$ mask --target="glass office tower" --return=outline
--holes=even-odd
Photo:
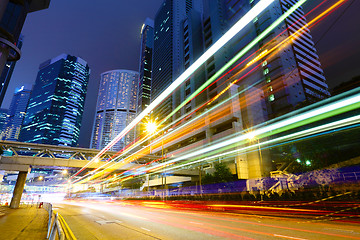
[[[25,117],[26,108],[27,108],[31,92],[31,90],[32,86],[22,86],[22,87],[15,90],[10,107],[8,111],[8,116],[7,120],[6,125],[3,130],[4,133],[3,140],[13,141],[17,141],[19,136],[20,131]]]
[[[154,40],[154,21],[148,18],[145,21],[141,30],[141,46],[140,51],[139,74],[138,90],[137,107],[137,114],[140,114],[150,103],[151,98],[151,94],[152,66],[152,59]],[[136,127],[136,137],[140,136],[144,131],[144,122],[148,120],[143,119],[141,124]]]
[[[40,69],[32,92],[24,121],[23,127],[20,133],[19,141],[35,143],[70,146],[77,146],[82,118],[90,71],[89,67],[86,61],[78,57],[63,54],[59,56],[49,60],[40,65]]]
[[[91,148],[102,149],[113,139],[135,118],[137,101],[137,88],[139,73],[134,71],[126,70],[112,70],[101,74],[101,79],[99,89],[96,113],[92,135]],[[133,129],[112,147],[112,150],[119,151],[134,140],[134,129]]]

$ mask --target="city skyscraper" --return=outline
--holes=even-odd
[[[154,20],[147,18],[144,23],[141,30],[141,43],[140,52],[139,71],[139,75],[137,101],[137,114],[139,114],[149,105],[151,100],[152,70],[152,63],[154,40]],[[140,134],[144,131],[143,124],[146,120],[146,119],[136,126],[136,136],[140,136]]]
[[[4,133],[4,129],[8,118],[7,115],[8,117],[8,109],[0,108],[0,140],[3,140]]]
[[[19,136],[20,132],[26,113],[26,111],[30,97],[31,91],[32,91],[31,86],[23,86],[20,88],[16,89],[9,109],[8,112],[8,116],[6,124],[4,128],[3,129],[4,134],[2,139],[5,140],[13,141],[17,141]]]
[[[296,10],[265,36],[249,48],[246,46],[258,37],[292,6],[298,1],[278,0],[272,3],[260,14],[251,21],[223,47],[207,60],[202,67],[172,94],[171,100],[167,99],[154,112],[161,120],[172,110],[191,95],[206,80],[211,80],[212,84],[199,95],[191,100],[179,111],[174,115],[173,120],[193,111],[201,104],[205,104],[207,110],[211,109],[226,100],[226,104],[207,112],[203,126],[192,133],[182,137],[181,141],[166,144],[165,151],[179,150],[191,143],[197,145],[218,141],[221,137],[228,136],[244,131],[249,131],[259,124],[290,112],[305,105],[322,100],[330,96],[328,89],[309,30],[305,27],[295,36],[290,36],[307,24],[301,8]],[[155,18],[155,36],[154,43],[152,100],[178,76],[173,70],[187,69],[197,58],[217,41],[242,17],[252,9],[259,0],[231,0],[227,1],[213,0],[193,1],[189,0],[175,1],[168,0],[163,3]],[[243,179],[266,177],[273,168],[271,158],[271,152],[267,149],[260,149],[244,154],[240,154],[232,159],[227,159],[228,166],[232,172]],[[291,39],[277,48],[275,52],[268,56],[264,54],[285,39]],[[229,72],[220,77],[216,74],[229,62]],[[248,51],[235,61],[231,60],[247,47]],[[205,109],[198,109],[196,113],[201,113]]]
[[[20,133],[19,140],[24,142],[48,144],[54,145],[77,146],[82,118],[90,71],[89,67],[86,61],[79,57],[72,56],[67,54],[62,54],[52,59],[50,59],[40,65],[36,81],[30,98],[23,125]]]
[[[202,1],[186,1],[186,13],[181,26],[183,55],[182,56],[182,66],[183,71],[190,67],[204,51],[202,19],[203,6]],[[204,83],[205,79],[204,66],[201,66],[195,73],[180,86],[179,91],[176,91],[175,96],[173,99],[173,106],[177,106],[187,99],[190,95]],[[179,118],[179,117],[189,113],[201,104],[202,104],[207,100],[206,92],[203,92],[186,104],[181,110],[176,113],[175,118]]]
[[[148,18],[145,21],[143,26],[141,30],[141,44],[140,53],[139,76],[138,99],[137,112],[139,113],[143,111],[150,103],[151,95],[151,90],[152,68],[152,59],[154,40],[154,21]]]
[[[152,101],[158,97],[162,91],[166,89],[171,84],[175,78],[181,74],[183,62],[182,55],[183,57],[182,32],[182,22],[186,17],[186,2],[183,0],[165,0],[156,14],[154,22],[154,46],[152,76],[152,80],[151,97]],[[168,115],[173,110],[173,99],[177,96],[170,96],[161,104],[155,109],[152,117],[160,117]]]
[[[116,136],[135,118],[136,114],[137,98],[139,74],[138,72],[127,70],[112,70],[101,74],[101,77],[99,89],[95,119],[92,133],[91,148],[100,149],[104,148]],[[112,150],[119,151],[134,140],[135,130],[133,129],[120,140],[112,147]]]
[[[282,115],[295,109],[300,105],[317,102],[330,96],[328,88],[310,32],[306,25],[306,19],[301,7],[297,9],[280,24],[275,28],[254,47],[253,52],[260,50],[263,52],[270,49],[302,28],[302,30],[291,38],[291,41],[283,45],[279,51],[271,57],[262,62],[262,66],[257,71],[262,73],[264,81],[260,84],[264,90],[264,94],[267,106],[268,116],[270,118]],[[279,1],[275,1],[259,16],[252,21],[242,35],[246,37],[236,43],[232,43],[233,55],[241,49],[255,37],[259,35],[297,2],[292,0],[283,0]],[[255,5],[259,1],[240,1],[230,0],[225,5],[227,19],[230,27]],[[247,80],[250,84],[254,82],[254,79],[248,78],[252,80]],[[270,38],[275,40],[270,42]]]

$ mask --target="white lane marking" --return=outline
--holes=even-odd
[[[354,233],[358,234],[358,233],[353,231],[353,230],[342,229],[332,228],[324,228],[330,230],[334,230],[343,232],[347,232]]]
[[[149,231],[152,231],[146,228],[141,227],[141,229],[151,232]]]
[[[148,218],[142,217],[132,214],[121,212],[118,214],[124,215],[130,217],[141,219],[146,220],[150,220]]]
[[[94,221],[97,223],[101,225],[103,225],[107,223],[107,221],[103,220],[99,220],[101,221]]]
[[[101,225],[113,223],[115,223],[115,221],[109,220],[102,220],[98,221],[94,221],[100,224]]]
[[[279,237],[291,239],[300,240],[308,240],[303,238],[299,238],[288,236],[282,235],[274,234],[274,236]]]
[[[194,224],[203,225],[203,223],[193,222],[188,222]]]

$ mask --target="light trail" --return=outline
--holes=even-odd
[[[219,70],[208,80],[199,88],[193,93],[174,110],[165,118],[162,120],[162,124],[163,123],[183,107],[203,90],[228,69],[237,61],[243,56],[260,41],[276,27],[283,21],[298,8],[304,4],[307,0],[300,0],[295,4],[287,11],[275,21],[266,29],[252,41],[246,46],[227,63]]]
[[[260,2],[253,8],[242,18],[221,38],[211,47],[193,64],[172,84],[147,108],[124,129],[121,133],[101,151],[89,162],[93,161],[97,161],[98,157],[109,149],[119,140],[148,114],[152,109],[147,112],[147,109],[151,107],[158,99],[170,89],[171,89],[171,92],[177,88],[184,81],[199,67],[220,48],[222,48],[217,45],[220,41],[221,46],[225,45],[228,41],[247,25],[250,21],[258,15],[251,12],[262,2]],[[278,19],[273,23],[256,38],[234,57],[229,63],[224,66],[212,77],[205,83],[196,91],[192,94],[160,123],[161,125],[181,108],[201,91],[209,85],[232,65],[270,32],[285,19],[298,8],[308,0],[300,0]],[[259,11],[261,12],[274,1],[268,1],[267,6],[265,2],[256,12]],[[173,84],[181,80],[181,83],[178,84],[176,88],[172,89]],[[131,125],[138,119],[142,113],[144,116],[136,122],[134,126]],[[77,172],[74,176],[80,172],[88,166],[86,165]],[[186,75],[188,71],[191,71],[191,74]],[[131,127],[129,130],[125,130],[130,126]],[[156,103],[156,107],[163,99],[158,103]],[[125,132],[121,137],[118,136]],[[204,58],[206,60],[201,60]],[[190,69],[194,68],[194,70]]]
[[[180,134],[185,135],[186,133],[187,132],[184,133],[183,129],[188,129],[186,130],[190,131],[194,130],[194,123],[196,127],[196,121],[202,121],[202,119],[200,119],[213,111],[223,104],[231,100],[241,94],[250,89],[261,81],[261,80],[258,81],[253,84],[227,99],[220,103],[214,106],[187,122],[179,128],[175,129],[172,131],[166,134],[159,138],[154,140],[151,147],[155,150],[155,149],[160,147],[161,146],[161,142],[169,135],[174,135],[178,134],[177,136]],[[128,158],[130,158],[135,159],[137,155],[138,157],[139,158],[145,155],[144,151],[145,152],[147,153],[147,149],[151,148],[149,147],[144,148],[146,149],[142,149],[127,157]],[[114,164],[118,164],[117,168],[118,167],[122,166],[128,163],[128,162],[121,163],[117,162],[113,163],[113,165],[109,166],[106,168],[101,170],[101,172],[95,176],[101,176],[102,173],[108,169],[113,167]],[[77,182],[82,183],[84,182],[79,182],[80,180],[85,178],[90,175],[96,173],[95,169],[94,171],[87,173],[85,176],[73,182]],[[110,162],[108,162],[101,167],[103,168],[108,164],[110,164]],[[154,163],[155,160],[151,162],[144,165],[150,165],[148,164]],[[176,136],[171,137],[176,139]],[[112,161],[116,160],[116,158],[115,157]],[[191,128],[187,127],[191,126]],[[94,177],[90,178],[93,179]]]
[[[311,110],[300,115],[274,123],[270,125],[254,130],[250,133],[246,133],[228,140],[217,143],[212,145],[184,155],[178,157],[172,160],[167,161],[166,163],[162,163],[156,166],[156,168],[160,167],[164,167],[169,164],[175,163],[183,160],[187,160],[200,155],[204,154],[229,146],[243,142],[250,138],[250,136],[254,135],[261,139],[262,138],[267,137],[307,124],[314,122],[333,116],[349,111],[356,109],[360,107],[360,94],[356,94],[355,96],[348,97],[347,99],[341,100],[316,109]],[[150,168],[148,171],[152,169]]]
[[[303,27],[276,46],[271,49],[270,51],[266,50],[264,51],[258,56],[249,63],[246,65],[248,66],[255,62],[261,58],[264,57],[269,54],[275,50],[282,44],[286,43],[289,39],[294,38],[294,35],[301,31],[301,30],[305,28],[305,26],[303,26]],[[339,1],[327,10],[311,21],[307,26],[309,26],[317,20],[324,16],[327,13],[346,0],[341,0],[343,1]],[[217,94],[216,98],[223,93],[230,87],[228,86],[227,88],[218,95]],[[290,9],[287,13],[287,15],[283,15],[283,19],[284,18],[288,15],[290,15]],[[90,174],[92,174],[96,172],[96,170],[92,171],[94,172],[90,172]],[[239,81],[239,79],[231,83],[233,84],[237,81]],[[102,174],[96,174],[96,176],[100,176]],[[146,141],[146,139],[145,138],[142,142]],[[278,21],[280,22],[283,20],[282,19]],[[127,162],[123,164],[122,165],[129,163]],[[269,29],[270,32],[273,29]],[[129,147],[132,149],[133,149],[133,147]],[[109,164],[110,162],[106,163]],[[106,169],[102,170],[105,171]],[[320,6],[322,4],[321,2]],[[239,59],[241,57],[240,55]],[[189,99],[191,97],[190,95]],[[159,139],[158,143],[160,141]],[[88,176],[89,174],[89,173],[87,174]]]
[[[216,154],[215,150],[218,152],[224,151],[224,148],[233,148],[234,141],[229,143],[229,141],[222,147],[215,149],[211,149],[213,146],[208,146],[203,152],[199,153],[204,147],[195,151],[195,154],[203,159],[188,160],[189,155],[183,156],[164,163],[146,169],[142,167],[135,172],[133,176],[151,172],[153,174],[160,173],[160,169],[166,168],[166,171],[174,170],[186,166],[221,157],[227,156],[232,154],[245,153],[248,151],[252,151],[259,146],[263,147],[269,145],[300,138],[333,129],[339,128],[350,125],[355,124],[359,122],[359,116],[356,116],[326,124],[306,130],[269,140],[264,142],[239,149],[229,151],[224,153]],[[355,109],[359,108],[360,102],[360,88],[351,90],[349,94],[357,93],[356,96],[350,96],[343,100],[345,93],[326,100],[327,105],[318,107],[323,103],[317,103],[307,107],[308,108],[314,108],[316,105],[318,108],[313,109],[311,115],[312,120],[318,121],[322,119]],[[277,134],[284,131],[289,130],[287,124],[297,117],[290,117],[290,119],[281,120],[281,123],[275,119],[271,125],[267,126],[264,124],[259,124],[264,127],[257,126],[258,130],[264,132],[270,131],[271,134],[267,134],[259,135],[258,138],[266,137]],[[234,143],[237,145],[242,144],[248,140],[244,132],[240,132],[228,137],[231,141],[234,137],[239,141]],[[295,114],[300,114],[300,120],[305,124],[310,122],[304,123],[304,122],[311,117],[305,115],[309,112],[301,113],[302,109],[295,112],[287,114],[288,117]],[[178,166],[166,167],[182,160],[187,160],[181,164],[186,164]],[[322,116],[317,116],[316,112],[320,113],[326,111],[333,112],[333,115],[326,114]],[[275,130],[279,124],[284,126],[276,132]],[[120,176],[116,179],[123,181],[123,177]],[[338,109],[331,109],[335,106],[338,106]],[[206,155],[211,155],[210,157],[206,157]],[[337,102],[332,103],[334,100]],[[294,124],[293,127],[297,127]]]
[[[165,170],[167,171],[171,171],[191,165],[202,162],[207,161],[221,157],[224,157],[230,155],[236,155],[240,153],[243,154],[253,150],[257,150],[260,145],[263,149],[265,145],[266,146],[273,147],[277,143],[297,139],[316,134],[323,132],[345,127],[351,125],[355,124],[360,123],[360,115],[351,117],[341,120],[309,129],[301,131],[291,134],[266,141],[249,146],[238,149],[233,150],[215,155],[211,154],[210,157],[203,158],[199,160],[193,161],[190,160],[190,162],[170,167]],[[154,174],[159,173],[155,171]]]
[[[82,171],[93,162],[98,160],[100,156],[110,149],[114,145],[121,139],[157,106],[171,94],[178,87],[186,80],[203,64],[213,55],[227,43],[239,32],[250,22],[271,4],[275,0],[261,0],[247,13],[233,26],[216,42],[186,70],[165,90],[146,108],[128,125],[104,148],[90,161],[76,173],[69,179],[71,179]],[[307,0],[301,0],[301,2],[305,2]]]

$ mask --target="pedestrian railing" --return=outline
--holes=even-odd
[[[48,228],[47,235],[47,239],[52,240],[58,239],[61,240],[76,240],[76,238],[62,216],[58,213],[54,212],[52,208],[52,204],[48,203],[44,203],[44,208],[48,211],[49,215]]]

